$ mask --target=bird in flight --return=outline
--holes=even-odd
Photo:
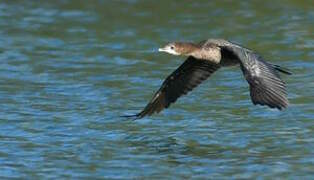
[[[178,42],[173,42],[168,44],[162,48],[159,48],[159,51],[179,56],[186,56],[187,58],[183,64],[181,65],[165,79],[158,91],[156,92],[151,100],[142,111],[137,114],[124,116],[139,119],[159,112],[168,107],[173,103],[181,96],[186,94],[205,80],[218,69],[222,67],[239,65],[245,78],[249,84],[250,94],[253,105],[265,105],[271,108],[275,108],[282,110],[287,107],[289,103],[287,97],[285,84],[279,76],[279,72],[290,75],[291,74],[288,70],[265,61],[261,56],[251,50],[226,40],[220,39],[208,39],[198,43]]]

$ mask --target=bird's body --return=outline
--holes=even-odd
[[[136,118],[141,118],[147,115],[151,115],[154,113],[158,113],[165,108],[168,108],[172,102],[173,103],[182,95],[186,94],[206,79],[217,70],[222,67],[240,65],[242,71],[250,86],[250,94],[253,104],[267,105],[271,108],[275,108],[282,110],[288,106],[288,101],[286,97],[285,83],[281,79],[278,73],[279,72],[290,74],[290,73],[279,66],[268,63],[260,56],[252,51],[239,45],[230,42],[222,39],[209,39],[196,44],[177,42],[167,44],[164,48],[160,48],[159,51],[165,52],[174,55],[188,56],[187,60],[171,74],[165,80],[160,88],[142,112],[132,116]]]

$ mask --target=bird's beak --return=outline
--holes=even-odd
[[[158,51],[161,52],[166,52],[166,49],[164,48],[159,48]]]

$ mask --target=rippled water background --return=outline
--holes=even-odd
[[[85,1],[81,0],[47,1],[23,1],[1,0],[0,5],[0,178],[84,178],[102,178],[117,179],[140,178],[209,178],[218,179],[263,177],[268,178],[312,179],[314,175],[314,46],[314,5],[313,1],[210,1],[146,1],[142,0],[118,1]],[[183,62],[184,58],[157,53],[155,49],[170,41],[199,41],[208,38],[225,38],[242,44],[255,50],[272,62],[290,68],[294,75],[283,77],[288,87],[290,106],[287,110],[281,112],[258,106],[253,106],[249,98],[248,86],[238,68],[227,68],[219,71],[197,89],[160,114],[137,121],[129,121],[118,116],[136,113],[144,107],[167,75]]]

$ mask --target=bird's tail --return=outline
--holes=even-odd
[[[285,68],[282,67],[278,65],[272,64],[272,65],[274,68],[275,69],[280,72],[288,75],[292,75],[292,73],[289,69]]]

